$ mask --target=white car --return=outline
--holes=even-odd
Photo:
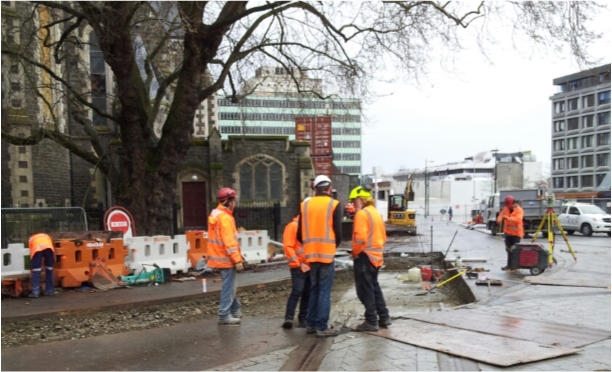
[[[581,233],[585,236],[590,236],[594,233],[607,233],[609,237],[611,234],[611,215],[603,211],[600,207],[590,204],[577,203],[575,204],[566,205],[562,207],[562,213],[558,217],[561,224],[566,233],[570,235],[577,231]]]

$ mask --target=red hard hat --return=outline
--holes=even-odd
[[[219,202],[223,202],[231,198],[236,198],[237,194],[236,191],[230,188],[225,187],[221,189],[218,193],[217,198]]]
[[[505,206],[510,207],[514,204],[515,200],[513,196],[507,196],[505,199]]]

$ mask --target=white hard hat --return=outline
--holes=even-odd
[[[315,187],[328,186],[332,183],[331,182],[330,178],[324,175],[319,175],[314,179],[313,186]]]

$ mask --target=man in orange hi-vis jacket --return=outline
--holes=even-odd
[[[365,321],[356,327],[356,331],[379,331],[379,326],[386,328],[391,324],[390,317],[383,294],[378,281],[378,275],[380,268],[383,264],[383,249],[387,239],[384,223],[381,215],[375,208],[373,198],[367,190],[362,190],[355,199],[360,199],[356,204],[364,206],[355,213],[353,232],[352,247],[351,254],[354,260],[353,268],[357,295],[365,308]]]
[[[289,329],[293,327],[293,321],[298,301],[300,303],[297,328],[305,328],[310,292],[310,269],[309,265],[306,261],[302,245],[297,240],[297,233],[299,216],[296,216],[285,228],[283,236],[283,248],[286,259],[287,258],[292,280],[292,291],[289,296],[286,307],[285,320],[282,325],[283,328]]]
[[[46,269],[45,278],[45,295],[50,296],[55,294],[54,283],[54,274],[53,270],[55,254],[54,253],[53,242],[50,236],[46,234],[40,233],[31,236],[28,243],[30,252],[30,265],[32,272],[31,292],[28,297],[35,298],[40,297],[40,280],[43,261]]]
[[[230,188],[222,188],[219,192],[217,197],[219,204],[211,213],[208,219],[208,254],[207,263],[210,267],[218,269],[222,278],[222,286],[218,318],[218,323],[224,325],[240,325],[242,314],[240,308],[241,304],[236,296],[237,285],[236,274],[244,269],[243,259],[237,239],[237,232],[233,215],[233,211],[237,204],[236,191]]]
[[[523,221],[524,213],[521,207],[512,196],[507,196],[505,199],[505,205],[497,219],[497,224],[500,225],[503,221],[503,228],[505,240],[505,248],[507,252],[507,265],[501,269],[505,271],[509,269],[511,257],[511,249],[515,244],[520,243],[521,239],[524,235]]]

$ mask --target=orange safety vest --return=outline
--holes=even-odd
[[[524,234],[523,221],[524,213],[522,208],[518,204],[515,209],[511,213],[508,207],[504,207],[499,215],[497,219],[497,223],[500,224],[503,216],[509,216],[504,222],[503,230],[505,234],[516,236],[523,238]]]
[[[339,202],[328,196],[315,196],[301,203],[301,225],[302,240],[305,257],[307,262],[311,262],[332,263],[336,252],[336,237],[333,228],[333,213]]]
[[[283,237],[283,248],[285,256],[288,261],[289,268],[301,268],[302,272],[307,272],[311,269],[305,259],[303,246],[297,241],[297,233],[299,217],[298,215],[285,227]]]
[[[382,217],[375,208],[374,206],[367,206],[356,213],[354,223],[352,256],[356,257],[362,252],[366,253],[372,265],[378,268],[382,266],[383,262],[383,249],[387,239],[384,223]]]
[[[42,233],[32,235],[29,239],[28,243],[30,252],[31,259],[37,252],[40,252],[46,249],[50,249],[54,251],[53,245],[53,241],[49,235]]]
[[[208,219],[208,238],[207,247],[208,251],[207,264],[213,268],[232,268],[238,263],[243,261],[239,245],[237,241],[237,233],[233,212],[224,206],[219,204],[217,208],[212,211]]]

